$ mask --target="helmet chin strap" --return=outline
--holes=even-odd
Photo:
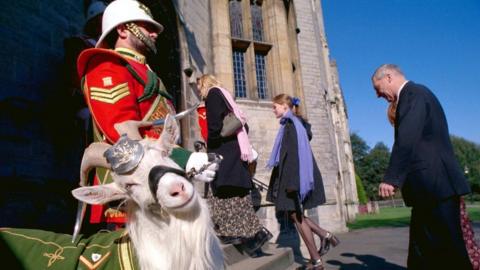
[[[130,23],[126,23],[125,25],[128,31],[130,32],[138,39],[143,43],[145,44],[149,51],[156,55],[157,51],[155,44],[152,40],[152,39],[146,36],[139,28],[134,22],[128,22]]]

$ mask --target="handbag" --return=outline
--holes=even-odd
[[[235,134],[237,130],[241,128],[243,126],[241,121],[237,118],[233,112],[230,112],[224,117],[223,122],[223,126],[221,131],[220,134],[222,137],[228,137]]]

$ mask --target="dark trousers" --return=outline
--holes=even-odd
[[[439,203],[433,207],[423,208],[420,206],[413,206],[412,211],[410,229],[409,251],[407,265],[409,269],[427,270],[434,269],[471,270],[472,268],[463,238],[460,222],[460,206],[458,197],[453,197]]]

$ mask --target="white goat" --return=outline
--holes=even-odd
[[[139,141],[136,147],[141,146],[143,150],[143,156],[134,170],[125,174],[117,174],[112,172],[113,183],[102,185],[76,188],[72,193],[77,199],[90,204],[103,204],[116,200],[125,200],[127,211],[127,227],[128,235],[131,240],[140,269],[145,270],[163,269],[169,270],[186,269],[191,270],[224,269],[224,261],[222,249],[213,229],[208,208],[205,201],[198,195],[193,186],[185,177],[179,166],[168,157],[178,137],[178,127],[173,117],[168,116],[166,120],[163,133],[158,140],[146,139]],[[85,153],[82,163],[82,174],[84,178],[90,167],[102,165],[108,167],[105,159],[98,154],[103,153],[107,146],[100,144],[93,144]],[[62,250],[53,252],[57,261],[62,255],[66,258],[67,246],[62,246]],[[20,234],[7,230],[0,230],[0,237],[12,237]],[[87,243],[83,248],[88,249]],[[50,267],[52,255],[49,262]]]

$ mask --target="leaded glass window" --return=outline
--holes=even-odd
[[[233,61],[234,77],[235,91],[235,95],[236,97],[245,98],[247,97],[247,92],[245,74],[245,53],[241,51],[235,50],[233,52]]]
[[[257,1],[252,1],[251,6],[250,4],[251,12],[252,27],[253,35],[253,40],[258,41],[262,41],[263,39],[263,23],[262,12],[262,8],[261,4]]]
[[[242,16],[242,12],[241,1],[235,0],[231,0],[229,3],[230,27],[231,25],[231,36],[234,37],[241,38],[243,35]]]
[[[266,70],[265,59],[265,55],[260,54],[256,53],[255,56],[256,79],[257,83],[257,87],[258,95],[259,99],[266,99],[268,98],[267,94],[268,92],[267,83]]]
[[[235,94],[236,97],[254,100],[264,100],[270,97],[268,86],[271,75],[267,71],[268,60],[267,56],[272,46],[268,41],[268,31],[264,31],[264,25],[263,18],[269,4],[274,4],[272,0],[229,0],[229,11],[231,27],[231,33],[233,66]],[[241,18],[247,18],[244,22]]]

